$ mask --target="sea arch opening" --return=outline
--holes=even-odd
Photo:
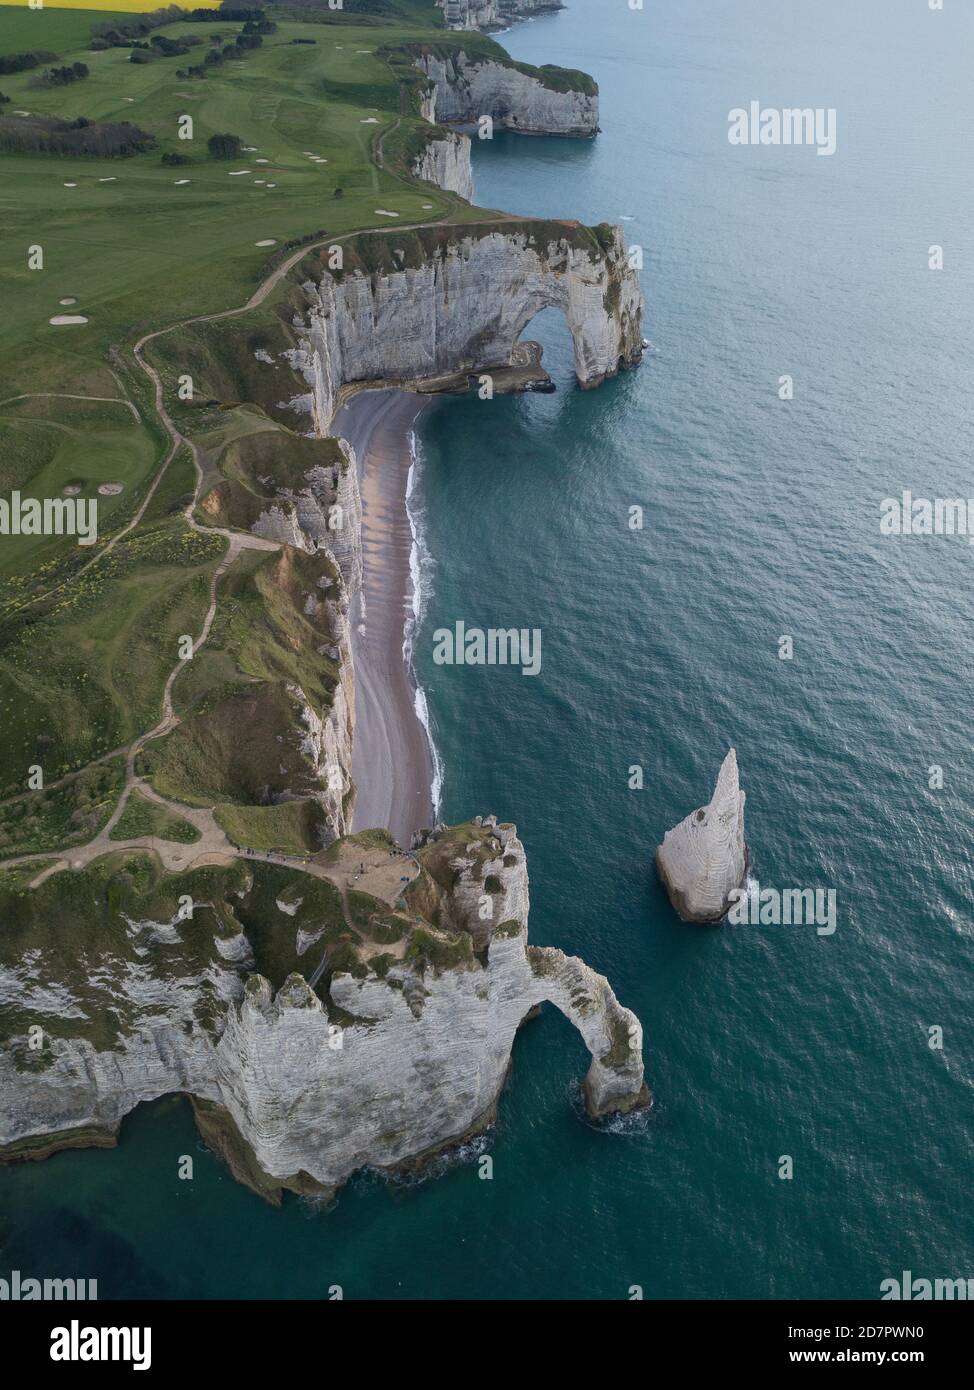
[[[548,303],[529,312],[515,338],[512,350],[512,364],[520,366],[540,365],[547,372],[556,388],[562,390],[576,383],[578,370],[578,348],[564,306]]]

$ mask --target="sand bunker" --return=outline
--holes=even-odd
[[[364,118],[359,122],[365,124],[376,124],[380,123],[377,117],[370,117],[368,118]]]
[[[98,182],[107,182],[116,181],[116,176],[105,176],[99,178]]]
[[[265,185],[268,189],[276,187],[276,183],[272,182],[269,182]]]
[[[249,174],[251,172],[248,168],[243,170],[235,171],[228,171],[228,176],[232,177],[236,177]]]
[[[180,179],[175,181],[175,186],[179,186],[188,184],[192,181],[188,179]]]
[[[63,186],[67,188],[72,188],[77,187],[77,183],[75,182],[66,181]]]
[[[268,164],[270,161],[266,158],[258,158],[255,162],[259,164]]]
[[[62,306],[70,306],[77,303],[77,297],[70,296],[59,299],[59,304]]]
[[[266,239],[255,242],[255,245],[259,247],[268,247],[276,244],[276,239]]]
[[[63,487],[62,492],[64,496],[76,496],[80,494],[82,490],[81,486],[78,484],[68,484]]]
[[[380,209],[376,209],[375,212],[377,215],[381,215],[389,217],[397,218],[401,215],[397,212]]]
[[[123,485],[118,482],[106,482],[98,486],[98,494],[105,496],[111,496],[120,494],[123,490]]]
[[[49,318],[49,323],[54,326],[83,325],[89,321],[86,317],[79,315],[57,315]]]

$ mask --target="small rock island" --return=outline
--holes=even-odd
[[[730,749],[722,764],[713,796],[709,804],[691,813],[679,825],[667,832],[656,854],[657,868],[675,910],[683,921],[718,924],[726,915],[730,904],[730,894],[744,883],[748,858],[744,834],[745,793],[740,788],[736,750]]]

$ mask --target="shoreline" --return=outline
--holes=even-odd
[[[336,414],[330,432],[347,440],[355,451],[362,503],[361,535],[363,566],[362,587],[350,606],[350,636],[355,684],[355,727],[352,756],[352,774],[356,792],[351,832],[383,827],[407,850],[415,832],[434,824],[433,786],[437,773],[435,752],[421,709],[425,710],[425,698],[414,677],[410,657],[420,598],[415,534],[406,502],[415,478],[414,430],[431,397],[389,388],[356,393]]]

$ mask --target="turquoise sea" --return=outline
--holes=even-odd
[[[489,1151],[495,1176],[483,1182],[472,1156],[411,1187],[361,1177],[324,1213],[294,1199],[276,1212],[245,1192],[200,1148],[185,1104],[168,1100],[130,1118],[118,1151],[73,1154],[0,1172],[0,1265],[98,1278],[100,1296],[323,1297],[338,1283],[348,1298],[626,1298],[634,1284],[649,1298],[872,1298],[905,1268],[928,1278],[974,1276],[974,1221],[969,1200],[974,1054],[971,1030],[974,759],[971,724],[973,552],[965,537],[881,537],[880,501],[906,490],[931,498],[971,494],[974,190],[969,171],[974,10],[958,2],[932,13],[924,0],[821,0],[814,6],[735,0],[651,0],[638,12],[621,0],[574,0],[568,11],[516,27],[503,40],[518,59],[584,67],[601,81],[603,133],[592,143],[501,136],[476,147],[478,202],[519,212],[618,221],[645,253],[646,333],[655,345],[641,368],[590,394],[574,390],[568,330],[554,312],[531,324],[560,390],[553,396],[441,403],[424,423],[414,500],[427,561],[415,656],[444,770],[442,819],[491,812],[516,821],[529,856],[533,940],[583,955],[642,1018],[653,1109],[600,1130],[584,1122],[577,1087],[588,1061],[579,1037],[553,1009],[522,1032]],[[806,927],[693,928],[677,922],[653,874],[653,852],[664,831],[706,799],[729,745],[739,750],[753,875],[765,886],[836,889],[839,926],[830,937]],[[543,671],[433,666],[433,631],[461,619],[469,625],[542,629]],[[728,145],[727,112],[749,104],[836,108],[838,151]],[[181,1153],[198,1159],[192,1184],[175,1177]],[[944,246],[945,270],[928,270],[930,246]],[[781,376],[794,377],[794,400],[778,399]],[[644,507],[644,530],[627,526],[632,505]],[[779,660],[780,637],[793,637],[794,659]],[[629,790],[629,768],[639,764],[645,787]]]

